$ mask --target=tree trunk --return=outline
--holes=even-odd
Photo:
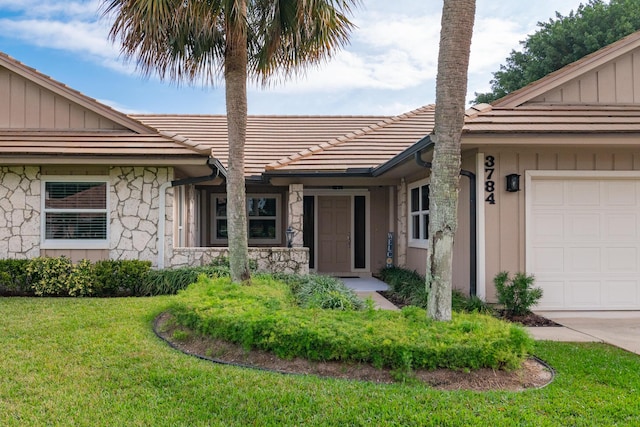
[[[427,315],[433,319],[443,321],[451,320],[451,304],[453,253],[454,238],[457,227],[457,215],[461,156],[460,141],[465,114],[465,99],[467,87],[467,75],[471,41],[475,12],[475,0],[444,0],[437,72],[435,123],[433,140],[435,144],[430,183],[430,245],[427,258],[426,283],[428,295]]]
[[[227,21],[225,64],[225,90],[229,146],[228,157],[227,190],[227,218],[229,257],[231,277],[233,282],[242,282],[250,279],[246,209],[246,196],[244,174],[244,152],[246,137],[247,111],[247,93],[246,89],[247,75],[247,59],[246,0],[240,0],[239,17],[234,13],[229,15]]]

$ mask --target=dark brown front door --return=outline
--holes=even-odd
[[[352,262],[351,255],[351,197],[347,196],[318,196],[318,271],[330,273],[347,273],[351,271]]]

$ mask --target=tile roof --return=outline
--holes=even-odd
[[[72,132],[66,131],[57,132],[41,131],[21,131],[0,129],[0,155],[4,156],[41,155],[85,155],[106,157],[111,156],[168,156],[181,158],[188,157],[202,157],[208,154],[208,150],[202,151],[187,142],[181,142],[156,133],[142,134],[125,131],[97,131],[93,132],[77,131]]]
[[[373,168],[386,162],[428,134],[433,130],[435,109],[434,105],[428,105],[398,116],[388,118],[361,129],[311,147],[267,165],[266,170],[288,170],[341,171],[353,168]]]
[[[467,117],[464,128],[465,134],[486,133],[607,133],[636,132],[640,131],[640,106],[636,105],[619,106],[597,105],[563,105],[555,104],[551,106],[542,104],[533,104],[529,106],[522,106],[514,108],[489,107],[478,113]]]
[[[265,166],[269,164],[278,164],[282,159],[313,147],[328,145],[346,136],[350,139],[358,135],[364,135],[377,126],[383,128],[393,118],[386,116],[301,116],[249,115],[247,125],[247,135],[245,149],[245,175],[250,176],[258,175],[265,171]],[[208,147],[212,152],[213,157],[217,158],[226,168],[228,153],[226,116],[222,115],[133,115],[132,117],[167,134],[180,135],[200,148]],[[394,136],[386,136],[389,141],[393,140]],[[352,155],[347,161],[355,162]],[[384,126],[378,126],[382,122]]]

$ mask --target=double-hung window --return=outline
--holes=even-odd
[[[248,236],[249,242],[254,243],[280,243],[280,221],[281,221],[279,204],[280,200],[280,195],[259,195],[249,194],[246,199]],[[214,220],[213,241],[222,241],[228,239],[227,214],[227,198],[223,196],[214,196],[212,201],[215,219]]]
[[[429,235],[428,233],[429,219],[429,185],[428,180],[423,180],[408,186],[409,222],[409,242],[410,246],[415,247],[427,248]]]
[[[106,177],[84,177],[43,177],[42,184],[42,233],[43,247],[67,249],[108,248],[108,204],[109,185]]]

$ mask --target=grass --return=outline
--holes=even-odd
[[[181,354],[157,339],[151,329],[151,320],[169,305],[173,297],[98,299],[34,298],[0,298],[0,426],[127,426],[342,425],[503,426],[524,425],[541,426],[640,425],[640,357],[602,344],[572,344],[543,342],[537,343],[536,354],[558,370],[555,381],[546,388],[524,392],[436,392],[420,385],[383,385],[299,376],[291,376],[214,364]]]

